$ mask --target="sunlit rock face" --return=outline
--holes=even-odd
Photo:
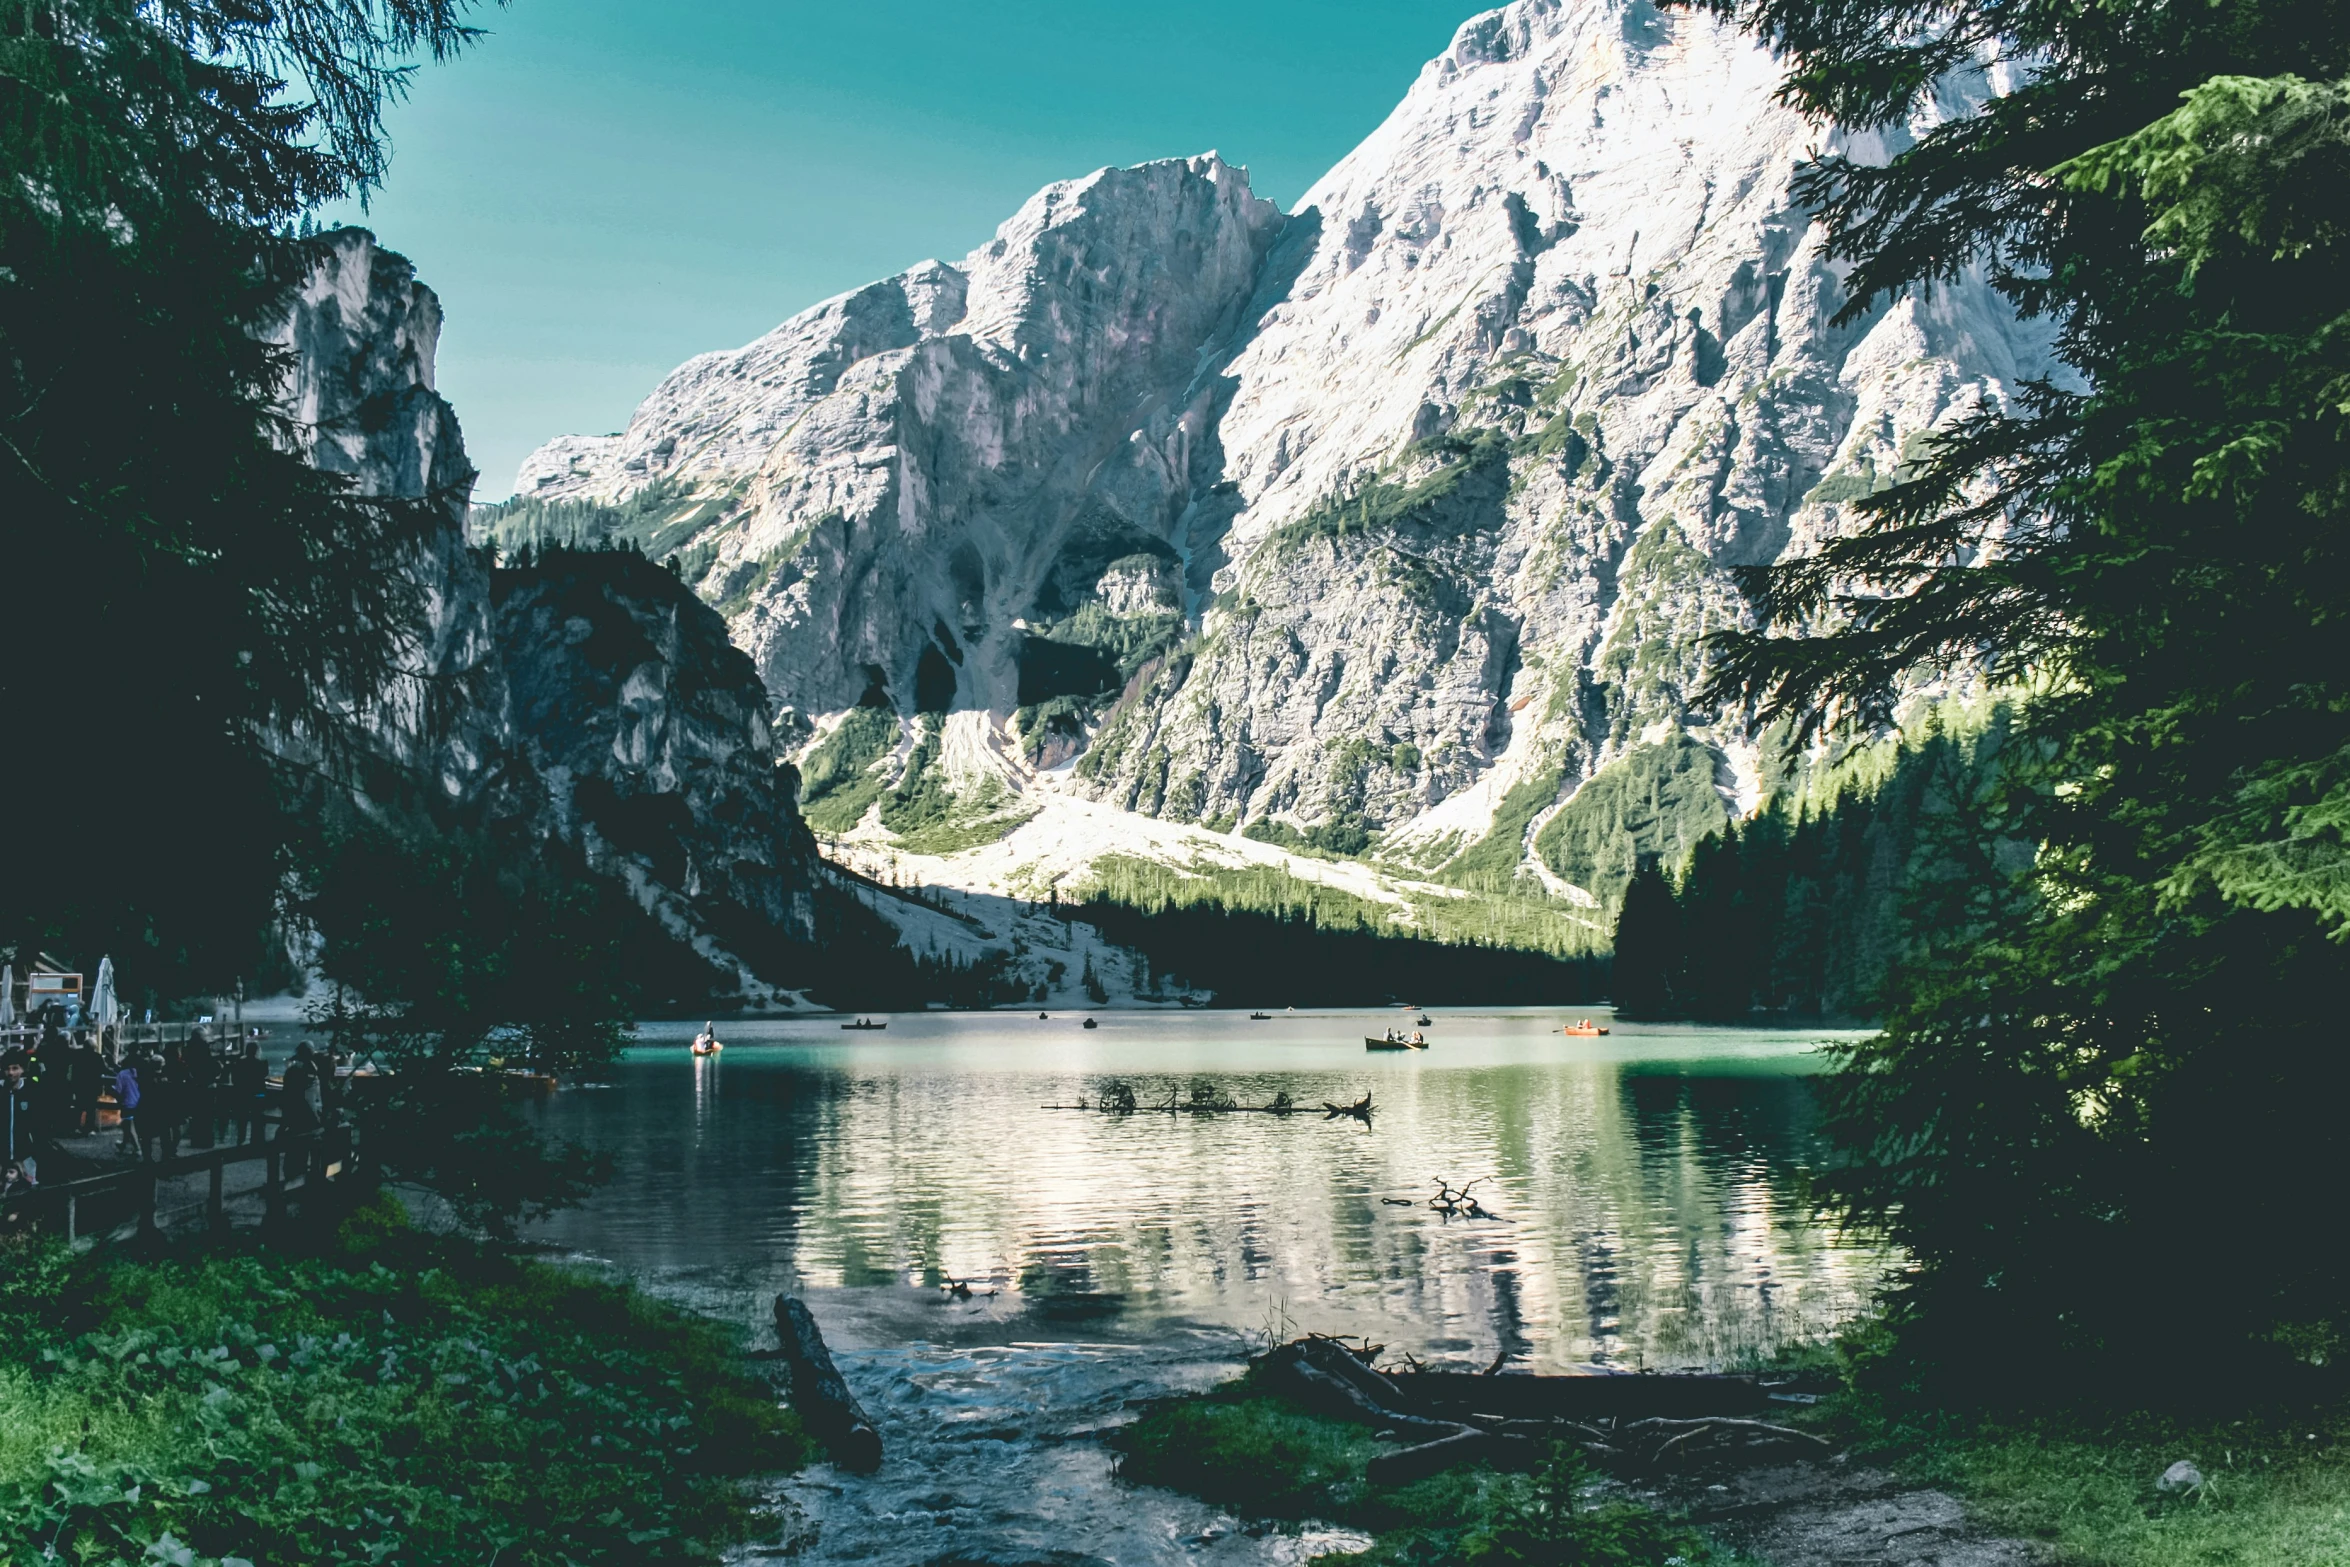
[[[681,527],[645,540],[656,557],[700,542],[717,546],[698,574],[778,697],[806,711],[845,709],[879,683],[905,712],[917,705],[916,667],[945,661],[954,706],[1012,711],[1017,693],[1018,618],[1026,616],[1066,551],[1085,557],[1093,572],[1171,535],[1198,490],[1216,480],[1211,431],[1227,386],[1205,359],[1237,331],[1281,219],[1274,205],[1251,196],[1244,174],[1212,156],[1100,173],[1042,191],[988,244],[953,267],[933,263],[814,308],[741,351],[696,358],[664,381],[619,437],[559,440],[526,462],[518,492],[533,499],[622,499],[660,481],[689,499]]]
[[[724,974],[749,982],[744,955],[811,938],[815,851],[773,747],[764,688],[718,616],[666,573],[634,556],[552,553],[526,567],[494,572],[463,535],[472,475],[456,417],[432,385],[441,307],[407,261],[358,229],[330,235],[321,264],[296,292],[278,340],[290,353],[281,402],[305,455],[370,496],[430,502],[446,521],[419,545],[411,569],[426,598],[424,633],[376,726],[387,755],[445,808],[521,817],[581,851],[589,866],[625,882],[650,914]]]
[[[491,625],[487,576],[466,545],[462,525],[473,477],[456,414],[434,387],[434,360],[442,323],[439,301],[405,257],[381,247],[367,231],[347,228],[326,237],[319,265],[297,289],[274,341],[286,351],[286,376],[279,395],[293,438],[313,466],[349,477],[359,494],[391,500],[432,502],[448,522],[421,540],[410,573],[424,593],[423,637],[374,724],[379,740],[403,766],[451,801],[471,801],[497,774],[508,727],[503,678]]]
[[[1838,324],[1844,292],[1789,184],[1814,148],[1849,144],[1772,102],[1781,72],[1758,46],[1708,18],[1632,0],[1527,0],[1468,22],[1386,122],[1283,217],[1214,156],[1101,172],[1042,191],[983,249],[826,302],[743,350],[696,358],[663,382],[618,437],[560,439],[525,462],[515,518],[593,502],[721,607],[778,702],[820,716],[862,702],[973,713],[981,747],[1014,788],[1215,827],[1321,832],[1320,844],[1434,870],[1486,838],[1565,897],[1582,867],[1542,829],[1585,780],[1624,757],[1686,734],[1710,757],[1721,810],[1752,804],[1759,771],[1743,718],[1698,706],[1706,635],[1750,619],[1729,571],[1811,547],[1947,421],[2049,369],[2045,345],[1974,276]],[[1961,113],[1991,88],[1956,82],[1936,113]],[[1041,772],[1078,749],[1073,776]]]

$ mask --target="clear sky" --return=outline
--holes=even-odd
[[[1168,0],[1155,4],[1028,0],[962,6],[928,0],[517,0],[481,17],[490,34],[457,63],[423,69],[390,121],[396,152],[388,181],[360,220],[413,260],[444,302],[439,385],[459,411],[485,500],[507,495],[520,458],[551,435],[616,430],[662,375],[693,353],[745,343],[809,304],[929,257],[959,258],[1041,186],[1100,167],[1218,149],[1285,207],[1384,117],[1461,21],[1487,7],[1465,0]]]

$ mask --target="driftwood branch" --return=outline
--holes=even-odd
[[[1274,1348],[1258,1364],[1264,1386],[1322,1414],[1360,1423],[1409,1445],[1372,1459],[1368,1478],[1380,1485],[1401,1485],[1471,1461],[1519,1471],[1537,1467],[1560,1442],[1618,1470],[1651,1470],[1687,1463],[1776,1461],[1829,1454],[1830,1444],[1807,1432],[1743,1416],[1742,1411],[1766,1406],[1767,1393],[1750,1378],[1703,1375],[1511,1375],[1500,1372],[1506,1353],[1483,1373],[1427,1371],[1405,1357],[1411,1368],[1386,1374],[1368,1363],[1377,1351],[1316,1335]]]

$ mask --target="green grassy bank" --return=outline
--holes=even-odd
[[[2068,1412],[2002,1417],[1903,1408],[1851,1387],[1786,1420],[1819,1432],[1862,1464],[1957,1495],[1980,1531],[2030,1541],[2060,1567],[2350,1567],[2350,1407],[2208,1417]],[[1163,1401],[1113,1439],[1125,1478],[1192,1493],[1254,1520],[1321,1520],[1369,1533],[1377,1543],[1361,1556],[1323,1558],[1371,1567],[1435,1567],[1479,1563],[1573,1564],[1577,1567],[1726,1567],[1747,1559],[1681,1522],[1608,1494],[1572,1457],[1533,1477],[1466,1468],[1394,1489],[1369,1484],[1365,1466],[1383,1445],[1363,1427],[1310,1414],[1243,1379],[1202,1396]],[[2164,1492],[2156,1482],[2182,1458],[2203,1475],[2201,1488]],[[1824,1354],[1798,1356],[1807,1371],[1828,1370]]]
[[[1317,1416],[1261,1391],[1247,1377],[1204,1395],[1161,1402],[1112,1438],[1125,1479],[1184,1491],[1259,1521],[1318,1519],[1370,1534],[1377,1543],[1361,1554],[1318,1559],[1370,1567],[1432,1567],[1442,1563],[1542,1564],[1546,1567],[1726,1567],[1730,1560],[1695,1532],[1640,1506],[1608,1499],[1576,1457],[1564,1451],[1536,1475],[1503,1475],[1482,1467],[1460,1469],[1399,1487],[1373,1485],[1365,1472],[1370,1458],[1388,1448],[1361,1426]]]
[[[247,1249],[128,1258],[72,1255],[50,1243],[15,1242],[0,1251],[0,1327],[12,1350],[0,1365],[0,1562],[338,1564],[496,1563],[501,1567],[704,1561],[762,1529],[743,1477],[797,1466],[807,1454],[799,1429],[729,1331],[619,1287],[459,1241],[418,1234],[387,1204],[365,1210],[304,1256]]]
[[[2350,1567],[2350,1408],[2195,1419],[2147,1413],[1988,1418],[1942,1413],[1895,1413],[1861,1395],[1844,1395],[1820,1408],[1817,1427],[1864,1459],[1959,1496],[1984,1530],[2042,1542],[2068,1567]],[[2173,1462],[2192,1462],[2206,1483],[2192,1492],[2164,1492],[2157,1483]]]

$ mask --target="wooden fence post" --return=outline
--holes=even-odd
[[[278,1139],[270,1138],[265,1157],[265,1197],[264,1220],[265,1228],[273,1228],[282,1223],[285,1215],[282,1156],[283,1152]]]

